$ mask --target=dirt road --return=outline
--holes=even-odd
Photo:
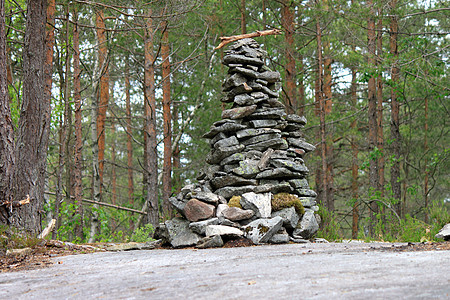
[[[55,264],[47,269],[6,273],[0,274],[0,299],[218,299],[407,299],[450,299],[450,251],[402,252],[384,250],[399,245],[379,243],[371,244],[331,244],[294,244],[238,248],[161,250],[98,253],[55,258]]]

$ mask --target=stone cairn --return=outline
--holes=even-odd
[[[167,221],[159,226],[155,233],[155,238],[161,238],[175,247],[196,246],[201,248],[222,246],[227,240],[245,237],[255,244],[270,243],[307,242],[318,230],[319,216],[314,214],[318,209],[315,201],[316,193],[309,189],[306,177],[309,172],[303,161],[303,156],[306,152],[313,151],[316,147],[304,141],[302,129],[306,123],[306,118],[294,114],[286,115],[284,106],[278,99],[278,91],[280,87],[280,73],[272,71],[263,64],[267,53],[252,39],[243,39],[232,44],[223,59],[223,64],[229,67],[228,77],[223,84],[223,89],[226,95],[221,101],[225,103],[232,103],[231,108],[223,111],[221,120],[214,123],[204,137],[209,139],[211,150],[205,161],[209,164],[198,178],[198,183],[185,186],[177,196],[169,200],[182,216]]]

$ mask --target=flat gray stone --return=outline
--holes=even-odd
[[[184,214],[184,209],[186,205],[187,201],[188,200],[183,199],[179,200],[178,198],[174,197],[170,197],[168,200],[170,204],[171,204],[175,207],[177,211],[183,214]]]
[[[276,71],[265,71],[267,72],[260,73],[258,74],[258,78],[266,81],[272,83],[280,81],[280,77],[281,77],[280,73]]]
[[[247,127],[238,123],[230,122],[231,120],[223,124],[218,126],[215,126],[213,125],[209,132],[205,133],[203,136],[205,138],[212,138],[217,134],[221,132],[233,132],[244,129]]]
[[[216,205],[219,203],[219,196],[211,192],[205,192],[201,191],[197,192],[193,191],[186,196],[189,198],[194,198],[201,201],[211,204]]]
[[[309,187],[308,181],[304,178],[302,179],[292,179],[288,181],[291,186],[295,189],[308,189]]]
[[[251,105],[249,106],[242,106],[230,109],[224,110],[222,113],[222,118],[237,119],[241,119],[245,117],[250,115],[256,111],[257,107],[257,105]]]
[[[275,120],[271,119],[266,119],[264,120],[251,120],[250,123],[254,128],[273,127],[274,127],[279,123]]]
[[[297,189],[296,192],[296,194],[302,197],[317,197],[317,193],[315,191],[308,189]]]
[[[281,134],[279,133],[270,133],[266,134],[263,134],[254,136],[241,141],[242,144],[246,146],[259,143],[265,141],[270,140],[281,139]]]
[[[253,70],[247,68],[241,67],[234,67],[229,70],[229,73],[239,73],[247,77],[255,79],[258,77],[259,73]]]
[[[230,174],[225,176],[220,177],[216,177],[213,179],[211,181],[212,186],[217,189],[227,186],[234,186],[251,185],[255,185],[255,187],[258,183],[257,180],[253,179],[243,178],[243,177]]]
[[[230,90],[235,87],[239,86],[247,82],[247,80],[244,76],[239,73],[235,73],[227,78],[223,85],[223,89],[225,92]]]
[[[242,153],[235,153],[223,159],[220,163],[220,165],[235,164],[240,162],[238,161],[241,161],[245,159],[245,155]]]
[[[318,203],[314,200],[317,198],[313,197],[299,197],[299,199],[304,207],[306,208],[310,208],[316,205]]]
[[[262,108],[254,111],[253,113],[249,114],[250,118],[261,119],[276,119],[276,120],[280,119],[286,114],[283,108]]]
[[[241,176],[245,178],[254,178],[259,172],[260,171],[258,167],[258,161],[254,160],[246,159],[244,160],[239,162],[239,167],[236,168],[232,170],[232,172],[239,176]]]
[[[290,147],[295,146],[293,147],[298,147],[306,151],[307,152],[313,151],[317,148],[316,147],[308,143],[302,139],[300,138],[287,138],[287,140],[289,144]]]
[[[271,139],[248,145],[246,147],[247,150],[255,150],[263,152],[269,148],[276,149],[287,149],[287,141],[281,138],[274,138],[276,139]]]
[[[217,164],[223,159],[235,153],[240,152],[245,148],[245,146],[240,144],[228,147],[220,147],[216,149],[209,153],[208,154],[206,158],[206,162],[210,164]]]
[[[194,232],[201,235],[205,235],[205,230],[206,226],[211,225],[217,225],[219,224],[219,220],[216,216],[216,218],[212,218],[202,221],[195,222],[191,222],[189,225],[189,228]]]
[[[291,171],[300,173],[304,174],[308,174],[309,172],[308,168],[303,164],[298,163],[292,160],[286,159],[272,159],[270,163],[275,167],[278,168],[285,168],[291,170]]]
[[[248,129],[241,130],[237,132],[236,131],[236,136],[238,139],[242,139],[249,138],[261,135],[272,134],[276,133],[280,134],[281,132],[280,130],[268,128],[246,128]]]
[[[224,138],[219,140],[214,144],[214,148],[217,149],[223,147],[229,147],[234,146],[239,144],[239,142],[235,135],[232,136],[227,138]]]
[[[267,101],[268,105],[271,107],[278,108],[276,107],[285,109],[285,105],[276,98],[269,98]]]
[[[254,193],[261,193],[270,192],[274,194],[284,192],[292,193],[293,189],[288,182],[281,182],[274,184],[261,184],[255,187]]]
[[[300,217],[296,211],[294,207],[289,207],[278,211],[272,212],[271,217],[273,218],[279,216],[283,219],[283,226],[286,228],[291,229],[295,229],[297,226],[300,219]]]
[[[286,168],[274,168],[276,169],[271,169],[263,171],[256,176],[256,179],[268,179],[287,178],[298,178],[302,175],[291,171]]]
[[[221,225],[208,225],[210,226],[206,226],[205,232],[206,236],[212,236],[217,235],[229,237],[240,237],[244,235],[244,234],[240,229],[233,227]]]
[[[212,236],[207,236],[203,238],[197,243],[196,248],[202,249],[211,248],[223,247],[224,243],[220,235],[216,235]]]
[[[290,237],[289,235],[283,227],[281,229],[270,238],[268,242],[272,244],[284,244],[289,242],[290,241]]]
[[[251,210],[255,212],[255,216],[259,218],[269,218],[271,214],[271,201],[272,193],[265,193],[257,194],[253,192],[249,192],[241,195],[241,199],[240,202],[243,208]]]
[[[246,106],[253,105],[256,103],[255,98],[248,94],[240,94],[235,96],[233,102],[241,106]]]
[[[182,218],[176,218],[172,219],[165,222],[165,225],[167,229],[169,237],[169,241],[173,247],[177,248],[182,247],[192,246],[197,244],[200,239],[200,236],[189,229],[189,221]]]
[[[302,125],[306,125],[307,121],[305,117],[304,116],[300,116],[295,114],[290,114],[286,116],[286,120],[290,122],[296,123]]]
[[[252,222],[247,225],[244,229],[245,237],[251,240],[255,244],[267,243],[272,237],[275,234],[281,229],[283,222],[281,217],[276,217],[272,219],[259,219]]]
[[[215,191],[215,193],[222,196],[227,199],[229,199],[233,196],[239,196],[245,193],[250,192],[254,190],[255,186],[251,185],[247,185],[245,186],[241,186],[231,187],[227,186],[219,189]]]
[[[247,64],[252,65],[259,66],[263,65],[263,61],[261,59],[257,58],[253,58],[242,55],[231,54],[227,54],[223,59],[223,63],[226,65],[233,64]]]

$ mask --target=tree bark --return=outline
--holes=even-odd
[[[391,178],[390,180],[392,189],[393,197],[397,202],[395,209],[400,216],[403,216],[401,201],[400,163],[400,146],[401,138],[399,128],[400,121],[399,118],[399,105],[397,93],[399,82],[398,51],[397,41],[398,37],[398,17],[396,14],[396,6],[397,0],[392,0],[390,9],[391,9],[390,40],[390,53],[393,58],[393,62],[391,68],[391,79],[392,83],[391,96],[391,120],[390,127],[392,144],[391,145],[391,152],[393,156],[391,171]]]
[[[45,33],[47,0],[28,0],[27,5],[27,15],[23,54],[23,98],[21,109],[15,153],[16,159],[15,190],[15,199],[24,199],[28,194],[32,200],[31,204],[22,206],[14,211],[15,225],[24,229],[31,234],[36,235],[41,232],[41,222],[43,207],[46,165],[50,118],[50,105],[45,96],[44,68],[45,54]]]
[[[171,179],[172,171],[172,130],[171,123],[172,119],[171,112],[171,85],[170,62],[170,48],[169,41],[168,22],[163,20],[163,26],[164,30],[161,43],[162,72],[163,104],[163,133],[164,143],[163,178],[163,189],[162,196],[164,217],[171,218],[171,206],[168,200],[172,192],[172,177]]]
[[[330,210],[328,198],[327,175],[327,166],[326,143],[326,135],[325,112],[325,108],[323,88],[323,57],[322,53],[323,49],[322,42],[322,31],[319,20],[317,18],[316,23],[317,54],[318,62],[317,60],[318,68],[318,82],[316,90],[316,102],[318,105],[319,110],[318,112],[320,121],[320,125],[319,129],[320,133],[320,140],[321,144],[320,148],[321,164],[321,168],[320,173],[321,179],[320,181],[322,188],[321,187],[322,197],[321,198],[324,205]]]
[[[105,144],[105,122],[109,99],[109,63],[106,33],[105,26],[105,17],[102,9],[96,13],[96,25],[98,48],[98,55],[99,65],[103,66],[100,80],[98,96],[99,102],[97,120],[98,149],[99,171],[100,181],[101,183],[100,190],[102,190],[104,166]]]
[[[74,20],[73,31],[73,58],[74,76],[73,81],[75,112],[75,136],[74,159],[74,201],[76,213],[75,236],[83,240],[83,213],[82,200],[83,196],[82,179],[82,151],[83,147],[82,138],[82,113],[81,90],[81,85],[80,78],[81,74],[80,63],[79,37],[78,18],[78,13],[75,8],[73,16]]]
[[[247,33],[246,28],[247,24],[246,21],[246,2],[245,0],[241,0],[241,5],[240,9],[241,17],[241,32],[242,34],[246,34]]]
[[[428,223],[429,219],[428,210],[429,203],[428,195],[429,191],[428,189],[429,181],[429,177],[428,162],[427,155],[429,150],[428,141],[428,96],[426,96],[425,99],[424,116],[425,120],[424,129],[424,157],[425,155],[424,162],[425,169],[424,176],[424,189],[423,194],[424,192],[424,219],[425,223]]]
[[[376,85],[377,83],[377,147],[380,152],[377,163],[378,167],[378,191],[380,192],[380,196],[384,198],[384,186],[385,182],[384,169],[385,165],[384,158],[384,147],[383,124],[383,84],[381,60],[382,56],[382,30],[383,28],[381,16],[381,9],[379,12],[379,19],[377,25],[377,55],[378,75]]]
[[[368,115],[369,137],[368,136],[369,144],[369,193],[374,193],[378,188],[378,181],[377,160],[375,151],[377,144],[377,108],[376,85],[375,75],[371,74],[368,83]],[[374,14],[375,16],[374,6],[372,0],[368,0],[367,5],[370,10],[370,15],[368,18],[368,62],[369,68],[375,68],[376,64],[376,36]],[[371,210],[370,214],[371,218],[370,234],[373,235],[373,231],[376,220],[376,215],[378,211],[378,206],[376,201],[372,201],[370,206]]]
[[[14,131],[11,116],[10,106],[8,94],[7,69],[6,35],[5,32],[5,13],[4,0],[0,0],[0,163],[0,224],[5,225],[9,225],[14,223],[14,221],[11,217],[11,205],[7,205],[6,203],[12,203],[14,199],[13,190],[15,163],[15,157],[14,150],[15,146],[14,139]]]
[[[298,108],[298,104],[296,84],[296,63],[294,55],[294,13],[291,8],[292,3],[290,4],[288,0],[284,0],[282,4],[281,13],[281,20],[282,26],[284,31],[285,41],[284,53],[286,61],[285,70],[285,86],[284,90],[286,110],[287,114],[292,114],[296,113]]]
[[[147,199],[146,199],[148,210],[148,222],[154,226],[159,224],[158,191],[158,173],[157,150],[156,119],[155,75],[154,70],[154,66],[155,58],[153,52],[153,44],[154,36],[152,18],[146,18],[144,41],[144,97],[145,101],[144,106],[146,123],[145,130],[146,139],[147,139],[145,146],[146,147],[147,159],[146,170],[148,178],[147,185]],[[152,16],[152,10],[149,10],[148,16]]]
[[[352,159],[352,184],[351,182],[352,190],[352,198],[354,202],[352,210],[352,238],[355,239],[358,237],[359,217],[359,204],[358,200],[359,196],[358,189],[358,148],[357,139],[355,131],[357,130],[357,122],[355,117],[351,124],[352,133],[351,137]],[[351,97],[351,102],[352,106],[356,111],[357,99],[357,75],[356,68],[352,66]],[[353,52],[356,46],[352,45]]]
[[[127,128],[127,156],[128,178],[128,201],[131,206],[135,205],[134,204],[134,191],[133,164],[133,158],[132,135],[131,111],[131,107],[130,88],[131,90],[129,75],[128,58],[126,62],[125,79],[126,106]],[[134,228],[134,224],[131,218],[130,221],[130,227]]]

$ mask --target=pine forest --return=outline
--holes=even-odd
[[[348,0],[151,0],[147,1],[101,0],[0,0],[0,224],[38,235],[54,218],[56,222],[51,238],[65,241],[86,242],[116,242],[143,239],[160,223],[177,215],[167,199],[178,194],[184,185],[195,182],[206,165],[205,159],[210,149],[208,140],[202,137],[230,105],[221,101],[227,69],[222,63],[228,45],[218,48],[222,38],[271,30],[278,34],[253,37],[268,54],[265,63],[272,70],[281,73],[279,96],[287,113],[307,117],[302,136],[317,148],[304,156],[310,188],[316,192],[322,221],[318,235],[328,240],[361,239],[392,241],[415,241],[432,240],[439,229],[450,221],[449,126],[450,92],[449,67],[450,9],[446,0],[409,1],[399,0],[360,1]]]

